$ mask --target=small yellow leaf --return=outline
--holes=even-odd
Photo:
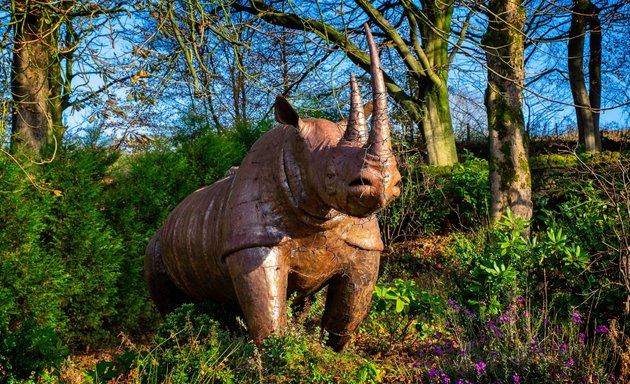
[[[60,197],[62,196],[62,192],[59,190],[53,190],[53,192],[55,196]]]

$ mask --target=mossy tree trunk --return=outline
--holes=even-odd
[[[423,112],[420,124],[425,141],[427,153],[427,160],[430,165],[451,165],[458,162],[450,110],[446,82],[439,84],[430,83],[430,89],[421,99],[423,102]]]
[[[570,85],[575,106],[578,126],[579,141],[587,152],[597,152],[601,150],[601,137],[599,129],[599,109],[601,105],[601,27],[598,15],[600,10],[588,0],[574,0],[569,34],[568,49],[568,65]],[[587,31],[588,24],[590,35],[589,62],[589,90],[587,90],[584,69],[584,52],[585,38]]]
[[[63,110],[68,107],[68,96],[67,87],[71,80],[71,72],[62,74],[64,70],[71,71],[71,65],[62,69],[62,57],[58,47],[59,27],[64,21],[60,19],[59,11],[72,6],[73,1],[60,1],[53,4],[49,1],[14,0],[12,5],[14,11],[12,15],[13,29],[13,54],[11,87],[13,102],[11,148],[14,153],[37,161],[51,155],[59,144],[65,130],[62,119]],[[71,22],[67,22],[67,28],[71,30]],[[71,33],[67,31],[69,40],[73,38]],[[71,55],[71,49],[66,54]]]
[[[454,3],[431,0],[423,0],[421,4],[426,18],[417,18],[423,48],[415,48],[415,50],[424,52],[431,73],[426,72],[426,76],[420,79],[420,94],[419,99],[422,103],[424,112],[420,123],[425,140],[428,162],[432,165],[450,165],[458,162],[453,129],[447,84],[448,78],[448,70],[451,58],[448,53],[448,41],[443,37],[450,35],[451,30],[450,26],[454,7]],[[405,6],[413,12],[412,2]],[[414,20],[410,18],[410,25]]]
[[[13,102],[11,148],[14,153],[21,153],[39,159],[41,154],[51,141],[53,136],[49,100],[50,85],[48,76],[49,58],[48,45],[44,35],[50,36],[50,18],[47,5],[23,0],[13,2],[14,12],[12,18],[14,33],[12,76],[11,86]]]
[[[530,219],[532,216],[531,179],[525,142],[524,123],[522,108],[524,77],[524,53],[523,28],[526,16],[520,0],[489,0],[488,5],[488,26],[483,38],[488,68],[488,83],[485,96],[490,140],[490,177],[492,198],[491,205],[491,222],[496,223],[510,209],[514,218]]]

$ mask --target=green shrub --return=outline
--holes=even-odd
[[[402,188],[400,197],[392,202],[379,216],[385,243],[389,244],[402,239],[414,237],[424,233],[444,232],[448,230],[474,228],[487,223],[490,196],[488,166],[487,161],[469,156],[462,162],[451,167],[437,166],[419,166],[415,155],[401,161]]]
[[[160,327],[153,343],[153,348],[137,361],[140,382],[162,382],[185,383],[211,382],[232,383],[239,382],[235,373],[228,363],[230,359],[238,360],[252,354],[253,346],[243,337],[232,338],[228,332],[221,329],[220,324],[191,304],[186,304],[169,314],[166,320]]]
[[[361,333],[369,336],[372,349],[383,351],[392,350],[398,341],[404,344],[413,343],[419,337],[423,336],[428,329],[429,331],[434,320],[442,315],[442,302],[438,296],[418,288],[415,282],[397,278],[389,282],[379,282],[374,291],[371,310],[367,321],[361,328]]]
[[[502,311],[506,303],[511,302],[514,298],[527,292],[545,297],[549,294],[557,294],[563,296],[567,289],[573,288],[572,284],[589,266],[589,256],[580,245],[580,241],[576,238],[566,236],[560,226],[549,226],[545,232],[532,234],[531,238],[523,236],[530,222],[512,216],[509,211],[497,224],[494,230],[476,237],[464,236],[457,236],[450,251],[459,262],[460,276],[455,279],[464,302],[477,308],[480,302],[487,302],[487,310],[494,315]],[[578,305],[580,299],[576,299],[569,304]]]
[[[122,262],[120,241],[112,230],[101,210],[101,179],[112,158],[104,151],[77,150],[61,152],[57,161],[40,168],[30,175],[6,157],[1,158],[0,171],[3,175],[0,187],[0,283],[3,299],[0,303],[0,324],[1,342],[0,374],[27,377],[31,371],[38,371],[57,364],[68,354],[68,346],[98,345],[108,338],[118,316],[117,309],[123,309],[116,284]]]
[[[48,218],[55,199],[48,191],[39,192],[30,184],[23,171],[11,160],[0,156],[0,269],[0,378],[25,377],[33,370],[39,370],[58,362],[67,354],[67,350],[51,355],[45,347],[40,349],[40,341],[48,339],[59,338],[55,331],[59,328],[65,328],[66,321],[60,308],[61,297],[66,277],[63,268],[55,263],[55,258],[47,252],[39,240],[46,235]]]
[[[45,174],[50,181],[61,193],[51,208],[47,233],[48,238],[43,239],[47,248],[56,258],[55,263],[62,265],[65,273],[64,286],[61,299],[61,308],[68,322],[68,326],[62,334],[72,347],[99,346],[107,342],[120,327],[120,315],[127,312],[127,303],[121,300],[121,292],[118,282],[126,262],[123,252],[122,240],[112,227],[103,211],[103,191],[102,184],[108,168],[117,158],[117,154],[111,154],[103,150],[79,149],[63,152],[57,160],[46,167]],[[141,297],[141,291],[135,294]]]

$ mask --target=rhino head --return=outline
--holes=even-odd
[[[275,110],[276,119],[281,123],[295,128],[297,138],[294,147],[300,166],[302,185],[311,195],[315,194],[320,202],[324,205],[351,216],[366,217],[385,206],[400,194],[400,184],[401,178],[392,149],[387,110],[387,96],[377,48],[369,29],[366,24],[366,31],[370,53],[373,102],[372,102],[371,131],[367,129],[366,116],[370,113],[364,107],[359,88],[354,76],[350,74],[351,96],[350,110],[348,118],[340,123],[336,123],[323,119],[300,118],[298,114],[282,96],[276,97]]]

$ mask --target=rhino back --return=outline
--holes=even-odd
[[[191,194],[176,207],[166,220],[161,231],[161,251],[166,270],[177,287],[190,296],[199,299],[213,297],[230,301],[234,299],[232,292],[226,292],[225,287],[232,287],[225,265],[221,262],[222,245],[220,228],[224,214],[226,203],[233,177],[226,177],[209,186],[200,189]],[[222,294],[227,297],[215,297]]]
[[[199,299],[211,298],[229,302],[236,300],[224,259],[230,254],[241,249],[259,246],[272,246],[281,242],[287,236],[275,225],[287,214],[276,208],[284,203],[278,201],[278,186],[276,174],[280,161],[280,147],[284,141],[285,127],[277,127],[264,135],[256,142],[238,169],[228,176],[210,185],[197,190],[182,201],[167,218],[161,231],[161,251],[166,270],[177,287],[190,296]]]

